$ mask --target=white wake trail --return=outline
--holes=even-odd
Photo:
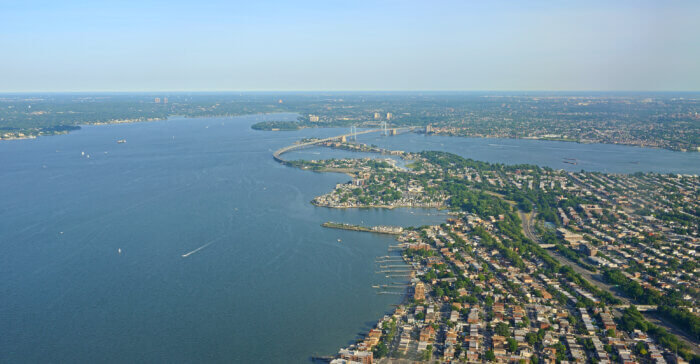
[[[215,240],[201,246],[196,249],[189,252],[185,254],[182,254],[182,257],[185,258],[205,248],[214,243],[214,242],[219,239],[215,239]]]

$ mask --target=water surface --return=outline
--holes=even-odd
[[[414,225],[443,222],[445,215],[429,210],[337,210],[315,207],[308,201],[348,179],[347,175],[309,172],[283,166],[273,161],[270,152],[305,136],[329,136],[341,130],[307,130],[283,134],[250,130],[251,123],[280,116],[250,116],[231,119],[178,119],[162,122],[87,127],[67,135],[0,143],[0,199],[4,205],[0,212],[0,328],[0,362],[306,362],[312,353],[331,354],[354,339],[396,304],[401,296],[377,295],[371,285],[390,281],[375,272],[374,258],[385,255],[394,238],[388,236],[321,228],[324,221],[376,224]]]
[[[250,124],[263,120],[279,120],[282,115],[229,118],[177,119],[159,122],[87,127],[67,135],[0,143],[0,275],[0,328],[0,362],[306,362],[311,354],[331,354],[376,323],[401,297],[375,294],[371,286],[389,281],[375,272],[374,258],[385,255],[393,237],[321,228],[323,221],[411,226],[443,222],[446,216],[433,210],[330,209],[311,206],[309,200],[348,180],[346,175],[304,171],[279,165],[271,157],[271,152],[304,137],[325,137],[348,132],[344,129],[308,129],[291,132],[251,131]],[[699,173],[700,154],[631,147],[523,140],[459,138],[408,134],[392,137],[365,134],[357,139],[387,148],[413,151],[441,149],[479,160],[504,163],[531,163],[572,170],[586,169],[623,173],[652,170],[662,172]],[[287,157],[311,159],[365,155],[319,147],[290,153]],[[576,158],[577,166],[562,163],[563,158]]]
[[[570,142],[522,139],[470,138],[408,133],[389,137],[372,134],[358,136],[358,141],[377,145],[387,149],[417,152],[425,150],[440,150],[454,153],[467,158],[495,163],[514,164],[531,164],[572,171],[592,171],[614,173],[654,172],[665,173],[700,174],[700,152],[679,152],[667,150],[620,145],[600,144],[582,144]],[[573,161],[577,164],[564,163],[565,160]]]

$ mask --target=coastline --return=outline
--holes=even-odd
[[[170,119],[176,117],[180,117],[188,119],[227,117],[233,118],[234,117],[252,115],[266,115],[279,114],[279,112],[266,113],[239,114],[202,115],[194,116],[179,115],[175,114],[164,118],[146,118],[124,119],[117,119],[106,121],[101,121],[89,122],[73,125],[76,129],[48,133],[28,134],[24,133],[28,130],[22,131],[18,131],[17,134],[22,134],[22,136],[5,137],[0,133],[0,142],[5,141],[16,140],[35,139],[44,136],[51,136],[64,135],[68,134],[72,131],[79,130],[84,126],[96,126],[105,125],[126,124],[146,122],[168,121]]]
[[[414,284],[414,299],[418,300],[425,298],[422,283],[414,278],[419,274],[417,269],[410,260],[406,254],[407,249],[414,249],[409,242],[415,241],[416,237],[409,237],[417,232],[408,229],[396,234],[399,244],[395,245],[389,247],[389,254],[381,259],[378,273],[386,274],[387,278],[392,276],[399,277],[408,277],[409,281],[409,285],[401,285],[401,290],[399,291],[399,286],[388,285],[380,286],[382,285],[373,286],[373,288],[379,289],[378,294],[389,294],[402,295],[403,299],[396,307],[391,314],[388,314],[381,317],[369,332],[360,341],[345,348],[340,349],[337,355],[338,361],[334,360],[331,362],[343,362],[342,360],[364,361],[367,357],[371,363],[376,354],[376,359],[383,358],[378,362],[387,363],[394,359],[384,359],[390,350],[396,350],[396,331],[397,323],[401,322],[401,318],[406,311],[406,307],[402,307],[410,297],[411,291],[410,287]],[[326,199],[330,202],[318,203],[315,198],[311,203],[316,206],[322,207],[347,209],[348,208],[386,208],[391,209],[397,207],[418,207],[414,206],[396,205],[397,206],[380,205],[367,205],[360,202],[361,200],[348,203],[347,195],[345,195],[345,201],[336,199],[338,198]],[[374,229],[357,225],[327,222],[321,226],[332,228],[377,233]],[[439,250],[439,254],[443,254],[445,260],[451,260],[454,265],[459,265],[454,261],[453,252],[448,248],[438,249],[448,242],[445,240],[440,241],[433,239],[435,245],[434,250]],[[495,196],[505,202],[511,209],[518,210],[514,202],[506,199],[507,197],[495,192],[491,191],[485,195]],[[452,308],[450,322],[459,321],[461,315],[466,313],[460,312],[461,306],[456,306],[452,301],[453,307],[459,307],[458,309]],[[418,353],[425,354],[424,358],[429,361],[433,354],[432,347],[428,344],[428,348],[421,351],[419,342]],[[508,255],[506,247],[506,253],[499,251],[499,254],[503,254],[506,259],[511,259],[513,264],[517,267],[518,258],[511,258],[514,256],[518,257],[518,255]],[[425,340],[423,339],[425,328],[424,326],[421,330],[421,343],[429,343],[433,342],[430,335],[425,335]],[[394,255],[398,250],[402,261],[409,265],[404,268],[398,265],[399,262],[398,257],[390,257],[393,251]],[[408,344],[404,345],[402,350],[401,343],[398,347],[399,353],[399,357],[402,357],[400,353],[405,354],[408,349]],[[455,354],[454,350],[452,351],[446,350],[442,353],[447,358],[452,358]],[[451,231],[455,234],[459,234],[460,230],[455,230],[450,227],[447,234],[442,234],[442,236],[452,236]],[[470,225],[474,223],[468,219],[464,221],[452,220],[458,225],[462,225],[466,222]],[[411,342],[411,335],[406,336],[402,334],[401,341]],[[466,355],[471,359],[475,359],[479,354],[475,352]],[[518,224],[518,229],[527,233],[526,226]],[[459,334],[446,329],[448,336],[452,335],[456,337]],[[416,243],[418,250],[423,249],[423,243]],[[439,231],[443,225],[430,227]],[[342,188],[336,187],[338,194],[342,195]],[[499,220],[491,216],[491,222],[495,223]],[[353,180],[353,185],[364,185]],[[409,334],[414,331],[415,327],[407,330]],[[478,241],[486,238],[479,235]],[[473,309],[469,314],[469,319],[471,320]],[[407,318],[409,324],[412,322],[412,318]],[[503,220],[503,215],[499,215],[499,219]],[[466,239],[458,235],[463,242]],[[299,168],[299,164],[295,165],[288,164]],[[343,146],[333,145],[337,148]],[[412,260],[414,255],[409,255]],[[407,329],[402,329],[404,334]],[[437,295],[442,296],[442,292]],[[371,178],[363,176],[366,179]],[[453,236],[454,240],[458,238]],[[431,265],[435,262],[429,262]],[[420,290],[417,288],[420,284]],[[582,296],[588,298],[588,296],[584,295]],[[598,295],[595,290],[593,292]]]
[[[617,142],[613,141],[609,142],[592,140],[584,140],[565,138],[554,138],[531,136],[506,136],[471,134],[465,134],[433,132],[430,135],[438,135],[468,138],[495,139],[518,139],[544,141],[569,142],[579,144],[591,144],[614,145],[663,150],[686,153],[696,153],[700,152],[700,147],[686,149],[682,148],[677,149],[653,145],[634,143]],[[248,115],[267,115],[280,113],[266,113],[237,114],[201,115],[196,116],[174,115],[170,115],[165,118],[156,118],[120,119],[107,121],[93,122],[89,122],[75,125],[78,129],[83,126],[92,125],[101,125],[122,124],[159,121],[168,120],[173,117],[179,116],[190,119],[205,118],[228,117],[232,117]],[[5,141],[14,140],[35,139],[41,136],[47,136],[64,135],[69,133],[74,130],[61,131],[48,133],[31,134],[26,135],[25,131],[18,131],[17,134],[25,134],[21,136],[17,136],[5,137],[0,134],[0,142]],[[341,128],[347,125],[334,125],[317,126],[300,125],[298,129],[281,129],[277,128],[265,129],[254,129],[258,131],[277,132],[296,131],[313,128]],[[397,125],[396,128],[409,128],[414,129],[419,127],[408,125]]]
[[[684,153],[695,153],[700,152],[700,146],[697,146],[696,149],[676,149],[652,145],[620,142],[610,142],[591,140],[585,140],[562,138],[552,138],[532,136],[503,136],[491,135],[471,134],[443,133],[433,132],[429,135],[434,135],[456,137],[469,138],[492,139],[503,139],[518,140],[516,139],[543,141],[549,141],[573,143],[585,145],[593,144],[625,146],[632,147],[653,149]]]
[[[372,205],[350,206],[340,206],[322,205],[311,201],[311,204],[315,206],[333,209],[386,209],[390,210],[398,208],[405,208],[428,209],[447,210],[448,208],[441,204],[437,206],[423,205]]]

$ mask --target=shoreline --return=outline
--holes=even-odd
[[[687,153],[696,153],[700,152],[700,146],[696,147],[698,149],[675,149],[657,146],[618,142],[607,142],[591,140],[579,140],[554,138],[521,136],[503,136],[481,135],[464,135],[452,133],[439,133],[433,132],[427,135],[443,136],[469,138],[486,139],[519,140],[523,140],[546,141],[572,143],[584,145],[592,145],[596,144],[603,145],[620,146],[633,147],[645,149],[664,150],[672,152]]]
[[[4,141],[17,140],[36,139],[43,136],[49,136],[66,135],[73,131],[79,130],[84,126],[98,126],[107,125],[128,124],[146,122],[168,121],[172,118],[180,117],[186,119],[217,118],[223,117],[232,118],[243,116],[264,115],[268,115],[284,113],[287,112],[275,112],[271,113],[261,113],[239,114],[234,115],[229,114],[198,116],[174,115],[170,115],[164,118],[148,118],[126,119],[117,119],[106,121],[89,122],[73,125],[78,129],[44,134],[37,134],[25,135],[17,137],[4,137],[0,134],[0,142]],[[19,134],[24,134],[24,131],[18,131]],[[269,130],[261,130],[265,132]]]
[[[405,355],[411,342],[411,337],[415,338],[415,330],[420,329],[421,338],[416,352],[422,355],[426,353],[428,359],[433,358],[433,351],[429,343],[438,342],[436,338],[431,338],[428,334],[423,340],[424,332],[427,326],[415,325],[409,327],[409,329],[402,328],[401,342],[406,342],[405,346],[400,343],[396,347],[396,326],[398,321],[406,326],[401,316],[406,312],[407,307],[402,307],[405,303],[410,301],[409,299],[411,292],[410,283],[407,288],[400,285],[395,286],[390,284],[388,285],[378,285],[372,287],[379,290],[377,294],[388,294],[401,295],[402,297],[399,304],[389,313],[378,319],[377,323],[373,327],[360,341],[345,348],[341,348],[335,357],[339,360],[356,360],[356,358],[370,358],[370,363],[375,354],[377,359],[382,358],[379,362],[384,363],[391,362],[395,356],[387,356],[390,352],[398,355],[398,357],[403,357],[400,355]],[[386,274],[386,278],[393,277],[408,277],[409,281],[415,283],[414,299],[418,300],[427,299],[427,296],[424,295],[423,283],[414,280],[415,275],[419,274],[416,266],[411,262],[415,256],[409,255],[411,259],[407,258],[406,254],[407,249],[414,249],[411,244],[407,244],[408,241],[413,242],[419,237],[415,236],[411,237],[410,234],[417,235],[412,229],[404,230],[400,233],[396,233],[397,237],[395,238],[399,243],[395,245],[390,245],[388,255],[374,261],[379,264],[379,269],[376,273]],[[417,243],[418,250],[425,249],[432,251],[438,251],[438,257],[442,256],[445,262],[450,261],[457,267],[459,262],[454,261],[454,256],[459,256],[462,266],[469,262],[465,262],[461,255],[462,251],[456,252],[449,245],[443,249],[439,248],[446,245],[448,242],[449,236],[456,240],[451,243],[456,245],[455,241],[459,242],[458,236],[460,239],[467,239],[457,234],[469,231],[462,227],[465,223],[475,230],[478,238],[474,240],[477,244],[491,235],[486,231],[486,238],[480,234],[472,225],[482,221],[481,219],[473,219],[473,221],[466,219],[459,223],[455,223],[454,227],[461,227],[455,229],[448,223],[449,228],[442,225],[428,227],[437,231],[439,236],[445,236],[445,239],[434,239],[435,233],[432,239],[434,245],[428,241],[429,248],[425,248],[420,244],[425,244],[425,240],[421,240],[421,243]],[[533,268],[540,256],[535,253],[536,257],[531,261],[532,257],[528,257],[527,263],[531,266],[525,265],[517,253],[509,255],[512,251],[506,244],[504,248],[499,248],[498,254],[502,255],[497,266],[492,260],[493,268],[498,270],[498,266],[502,266],[502,264],[512,263],[525,278],[532,280],[532,278],[527,276],[528,272],[524,268]],[[407,207],[411,208],[419,206],[394,205],[390,206],[386,205],[363,205],[360,199],[356,200],[352,199],[350,204],[347,204],[348,200],[346,193],[344,199],[332,198],[323,199],[324,203],[322,204],[317,203],[315,199],[311,202],[314,206],[332,208],[338,208],[342,209],[349,208],[384,208],[391,209],[399,207]],[[522,211],[516,206],[514,201],[507,200],[505,196],[497,192],[489,191],[484,194],[489,195],[497,198],[502,201],[507,203],[507,206],[517,212],[520,217],[520,222],[517,223],[517,229],[527,238],[530,227],[524,222],[530,219],[524,219]],[[325,227],[365,232],[381,233],[370,227],[356,225],[345,223],[337,223],[328,222],[321,224]],[[614,302],[607,302],[608,298],[601,294],[593,288],[584,288],[582,293],[577,290],[576,292],[586,299],[590,299],[594,303],[603,302],[611,305],[615,309]],[[496,240],[500,238],[499,242],[512,236],[508,234],[508,229],[501,231],[500,225],[496,225],[497,221],[502,221],[504,215],[498,215],[500,220],[495,219],[493,215],[490,218],[490,223],[493,223],[496,228],[491,234],[497,234]],[[452,308],[449,321],[453,322],[458,321],[467,313],[459,311],[463,301],[459,301],[459,309]],[[487,249],[479,254],[483,254],[478,257],[474,256],[475,259],[481,260],[494,256],[493,252],[487,252]],[[478,357],[483,358],[484,353],[479,354],[479,352],[475,351],[466,355],[472,360]],[[454,350],[450,351],[446,348],[440,355],[452,358],[455,354]],[[398,252],[400,260],[409,265],[404,268],[399,268],[399,258],[393,256]],[[336,195],[343,196],[343,189],[336,186]],[[446,328],[442,328],[450,335],[459,336],[459,332],[455,333]],[[438,308],[440,315],[444,315],[442,304],[438,302]],[[566,264],[559,262],[563,266],[570,267],[576,263],[581,264],[577,262],[571,262]],[[414,318],[407,316],[406,323],[411,324],[414,322]],[[429,349],[420,349],[422,343],[427,343]],[[581,311],[584,321],[588,314],[586,311]],[[368,176],[363,176],[363,181],[371,179],[368,172],[366,172]],[[474,309],[469,312],[469,320],[471,320]],[[536,238],[529,237],[532,243],[537,242]],[[630,337],[620,335],[619,338],[624,340]],[[591,278],[584,280],[590,286]],[[440,229],[447,229],[448,233],[444,234]],[[522,302],[531,303],[529,297]],[[547,280],[541,278],[545,284],[550,285]],[[444,298],[442,293],[436,293],[439,297]],[[437,284],[434,278],[431,284],[435,285]],[[433,258],[433,254],[428,254],[429,259]],[[429,264],[437,264],[433,261],[428,261]],[[300,162],[296,165],[290,164],[292,166],[299,167]],[[570,349],[571,353],[575,353],[575,349]],[[472,250],[466,250],[466,252],[471,254]],[[620,300],[627,296],[621,295]],[[665,347],[667,346],[660,341],[662,346]],[[352,185],[365,185],[359,183]],[[493,337],[493,333],[487,333],[483,335],[491,334]],[[574,285],[574,290],[579,286]],[[618,299],[615,294],[613,299]],[[457,236],[454,235],[449,232],[454,232]],[[420,236],[426,239],[428,239],[426,233],[426,237]],[[410,240],[404,240],[409,236]],[[556,304],[550,307],[558,307]],[[550,257],[548,253],[543,254]],[[420,256],[425,257],[421,252]],[[518,262],[523,266],[518,266]],[[577,268],[572,268],[575,272]],[[591,329],[587,330],[590,334]],[[455,301],[449,301],[454,304]],[[441,166],[443,164],[436,163]],[[455,315],[455,319],[451,318]],[[408,331],[408,335],[404,334]],[[478,337],[478,333],[474,336]],[[356,164],[348,164],[351,165],[358,165]],[[326,195],[331,195],[331,192]],[[417,289],[420,285],[420,290]],[[575,297],[573,302],[576,302]],[[509,350],[514,352],[514,349]],[[418,308],[415,309],[417,313]],[[466,244],[463,240],[462,243]],[[339,146],[333,146],[337,148]],[[360,194],[356,194],[358,197]],[[489,255],[483,255],[487,253]],[[544,262],[548,264],[546,260]],[[384,181],[383,177],[381,180]],[[661,326],[664,327],[663,323]],[[662,349],[667,350],[668,348]],[[439,258],[434,259],[439,260]],[[657,338],[657,340],[662,340]]]
[[[427,135],[446,136],[468,138],[491,139],[517,140],[519,139],[541,141],[549,141],[573,143],[586,145],[587,144],[613,145],[624,146],[684,153],[700,153],[700,145],[694,149],[675,149],[658,146],[629,143],[619,142],[607,142],[591,140],[580,140],[523,136],[515,136],[511,137],[505,136],[481,135],[463,135],[452,133],[436,133],[434,132]],[[165,118],[133,119],[122,119],[100,122],[91,122],[74,125],[78,127],[93,125],[101,125],[124,124],[159,121],[166,121],[174,117],[182,117],[188,119],[228,117],[232,118],[240,116],[257,115],[264,115],[279,114],[280,112],[273,113],[261,113],[239,114],[234,115],[230,114],[198,116],[171,115]],[[298,131],[306,129],[321,128],[342,128],[347,126],[345,125],[311,126],[302,125],[297,129],[290,130],[276,129],[255,129],[253,130],[264,132],[277,132]],[[41,136],[52,136],[68,134],[73,130],[69,131],[46,134],[28,135],[12,137],[4,137],[0,134],[0,142],[5,141],[14,140],[35,139]],[[417,126],[403,125],[397,125],[396,128],[409,128],[413,129],[420,128]],[[17,132],[21,134],[25,134],[21,131]]]
[[[391,210],[399,208],[404,208],[427,209],[436,209],[441,211],[450,209],[442,204],[440,206],[418,205],[372,205],[350,206],[340,206],[322,205],[317,203],[312,200],[310,203],[316,207],[320,207],[334,209],[386,209]]]

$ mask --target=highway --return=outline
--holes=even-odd
[[[608,292],[623,302],[623,306],[630,304],[630,300],[618,293],[614,286],[609,285],[602,281],[600,274],[595,274],[585,269],[576,263],[559,254],[552,250],[548,250],[551,256],[561,264],[571,267],[574,271],[582,276],[592,284],[600,289]],[[700,355],[700,347],[694,338],[672,323],[660,317],[655,312],[641,312],[644,317],[650,322],[656,325],[661,326],[687,344],[696,355]],[[525,214],[519,210],[519,216],[522,222],[524,235],[536,243],[541,244],[534,233],[534,213]]]
[[[282,158],[282,154],[295,150],[300,149],[318,144],[324,143],[329,141],[338,140],[342,139],[343,137],[348,138],[354,135],[359,135],[366,134],[374,132],[380,132],[384,129],[371,129],[369,130],[359,131],[355,133],[350,133],[312,141],[303,143],[289,145],[274,152],[272,157],[277,161],[284,164],[288,163],[288,161]],[[392,129],[408,131],[415,129],[414,127],[406,127],[402,128],[389,128]]]

